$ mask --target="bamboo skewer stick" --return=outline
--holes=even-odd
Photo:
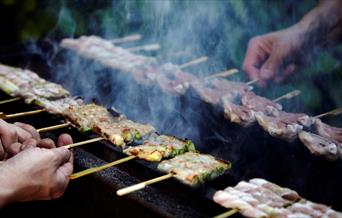
[[[167,174],[162,176],[146,181],[140,183],[124,188],[118,190],[117,193],[118,196],[122,196],[128,194],[142,189],[149,185],[166,180],[171,178],[175,175],[173,173],[169,173]]]
[[[95,142],[104,140],[104,138],[100,137],[96,138],[95,138],[79,142],[63,146],[68,149],[69,149],[83,145],[88,144]]]
[[[334,116],[338,115],[342,113],[342,108],[338,108],[333,110],[332,110],[319,115],[317,115],[313,118],[321,118],[327,116]]]
[[[38,129],[37,128],[38,133],[46,132],[49,131],[56,130],[62,128],[68,127],[72,124],[69,122],[65,123],[52,126],[42,128]]]
[[[76,179],[84,176],[87,175],[103,170],[114,166],[128,161],[133,159],[138,158],[135,156],[130,156],[123,158],[109,163],[98,167],[95,167],[84,170],[73,174],[68,177],[71,179]]]
[[[212,218],[226,218],[231,216],[237,213],[239,211],[236,209],[232,209],[226,212],[221,214],[214,217]]]
[[[158,50],[160,49],[160,45],[156,43],[155,44],[151,44],[139,46],[128,48],[127,49],[127,50],[132,52],[144,50],[142,51],[153,51]]]
[[[0,101],[0,105],[3,104],[5,104],[17,101],[21,99],[20,97],[16,97],[14,98]]]
[[[183,64],[178,67],[181,69],[183,69],[190,66],[194,65],[199,64],[208,60],[208,57],[207,56],[203,56],[198,58],[197,58],[193,60]]]
[[[246,83],[247,85],[251,85],[259,81],[259,79],[255,79],[253,80],[252,80]]]
[[[231,69],[229,70],[217,73],[212,74],[203,78],[203,80],[207,80],[215,78],[219,78],[219,77],[223,78],[231,76],[239,72],[237,69]]]
[[[7,115],[1,112],[0,113],[0,118],[5,119],[17,118],[18,117],[27,116],[36,114],[46,111],[45,109],[40,109],[31,111],[23,112],[12,114]]]
[[[141,39],[142,37],[142,36],[138,34],[134,34],[132,35],[131,35],[120,38],[109,40],[111,42],[115,44],[120,44],[133,41],[137,41]]]
[[[296,90],[292,91],[277,98],[272,101],[275,102],[275,103],[280,101],[281,100],[286,99],[290,99],[297,96],[301,94],[301,91],[299,90]]]

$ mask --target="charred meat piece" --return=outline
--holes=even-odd
[[[255,121],[255,119],[254,112],[250,109],[245,106],[241,105],[237,105],[232,103],[228,100],[225,98],[222,99],[224,110],[224,114],[225,118],[229,120],[230,122],[238,124],[242,126],[247,127],[254,123]]]
[[[255,113],[255,116],[260,126],[272,136],[278,138],[283,139],[288,141],[292,141],[296,138],[298,133],[303,129],[303,126],[310,127],[314,122],[313,118],[305,114],[297,113],[287,113],[281,111],[275,116],[268,116],[260,112]]]
[[[333,141],[321,136],[311,133],[305,131],[301,131],[299,134],[299,138],[302,142],[310,151],[313,154],[321,156],[329,160],[336,160],[339,156],[342,157],[341,148],[341,144],[337,144]]]
[[[129,155],[133,155],[145,160],[155,162],[159,162],[165,158],[170,158],[189,151],[195,152],[195,148],[193,143],[189,140],[182,140],[172,136],[160,135],[152,136],[141,145],[136,146],[127,148],[123,152]]]
[[[203,82],[196,83],[192,83],[191,86],[198,94],[201,99],[206,102],[210,104],[218,104],[224,96],[228,101],[235,103],[234,102],[245,92],[249,91],[253,88],[245,83],[229,81],[224,79],[213,79],[211,80],[207,80]]]
[[[66,98],[63,98],[55,100],[49,100],[45,98],[38,98],[33,101],[33,104],[37,105],[45,109],[49,113],[57,115],[64,115],[64,113],[69,107],[73,107],[83,105],[83,101],[80,99],[76,99],[68,97],[64,97]]]
[[[158,166],[158,170],[167,173],[174,173],[174,177],[179,180],[183,183],[194,187],[199,185],[207,181],[212,180],[223,174],[223,173],[230,168],[231,164],[221,160],[217,160],[214,156],[191,152],[187,152],[177,156],[169,160],[165,160],[161,162]]]
[[[185,72],[180,69],[178,65],[174,65],[174,64],[169,63],[161,66],[158,70],[161,73],[155,74],[155,79],[161,89],[167,92],[169,92],[175,94],[184,94],[188,86],[187,84],[197,79],[197,77],[189,73]]]
[[[315,122],[315,127],[317,134],[321,136],[336,142],[337,143],[342,143],[342,128],[339,128],[331,126],[322,122],[321,120],[317,119]]]
[[[270,115],[276,114],[280,111],[282,110],[282,106],[279,104],[272,101],[268,99],[257,95],[253,92],[246,92],[242,94],[241,100],[241,104],[249,109],[250,109],[256,112],[262,112],[267,115],[272,114]]]

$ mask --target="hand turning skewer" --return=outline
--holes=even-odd
[[[0,101],[0,105],[9,103],[17,101],[21,99],[20,97],[16,97],[14,98]]]
[[[7,115],[1,112],[0,113],[0,118],[3,119],[8,119],[20,117],[25,116],[33,115],[46,111],[45,109],[40,109],[31,111],[23,112],[12,114]]]

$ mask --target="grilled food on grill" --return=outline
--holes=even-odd
[[[241,97],[241,104],[246,107],[256,112],[263,112],[263,113],[268,115],[271,114],[275,114],[275,115],[280,111],[282,110],[282,106],[279,104],[272,101],[268,99],[257,95],[253,92],[249,91],[251,92],[244,92]]]
[[[311,202],[304,199],[295,192],[287,188],[283,188],[275,184],[262,179],[252,179],[248,182],[240,182],[234,187],[229,187],[222,191],[215,192],[214,201],[224,207],[237,209],[241,214],[247,217],[259,218],[262,217],[318,217],[341,217],[342,214],[334,211],[328,207],[324,205]]]
[[[342,144],[337,142],[335,142],[329,139],[316,134],[304,131],[299,132],[299,138],[303,143],[310,151],[313,154],[322,156],[327,159],[330,160],[335,160],[339,158],[337,157],[342,157],[342,147],[341,149]]]
[[[211,80],[207,80],[203,82],[199,83],[191,83],[191,87],[196,91],[203,101],[204,101],[211,104],[217,104],[220,102],[221,98],[225,97],[228,100],[233,103],[245,92],[249,91],[253,88],[245,83],[239,82],[235,82],[222,79],[213,79]]]
[[[231,163],[220,160],[215,159],[215,157],[209,155],[192,152],[187,152],[177,156],[169,160],[165,160],[161,162],[158,166],[158,170],[167,173],[175,173],[174,177],[181,181],[183,183],[194,187],[199,185],[205,182],[205,181],[212,180],[223,174],[227,170],[231,167]]]
[[[321,136],[329,139],[336,142],[337,143],[342,143],[342,128],[339,128],[331,126],[322,122],[321,120],[317,119],[315,121],[315,127],[317,134]]]
[[[83,100],[79,99],[75,99],[70,97],[67,97],[63,98],[55,100],[51,100],[44,98],[36,98],[32,103],[45,109],[46,109],[47,112],[52,114],[65,116],[64,112],[70,107],[73,107],[83,105]]]
[[[194,152],[195,148],[194,144],[189,140],[182,140],[177,138],[173,136],[161,135],[154,136],[150,136],[148,140],[147,140],[141,145],[136,146],[127,148],[123,152],[129,155],[133,155],[145,160],[155,162],[160,162],[164,158],[169,158],[174,157],[180,154],[190,151]]]
[[[89,104],[85,105],[70,106],[64,113],[66,117],[82,131],[85,132],[93,130],[116,145],[118,146],[122,146],[135,140],[140,140],[142,137],[154,132],[156,131],[152,126],[136,123],[130,120],[128,120],[122,115],[115,117],[105,108],[101,106],[94,104]]]
[[[70,93],[66,90],[60,85],[55,83],[49,82],[41,78],[35,73],[31,71],[27,70],[23,70],[19,68],[14,68],[5,66],[0,64],[1,89],[2,89],[7,93],[13,96],[18,96],[24,98],[25,102],[30,103],[38,98],[44,98],[52,100],[58,99],[70,96]]]
[[[297,136],[297,135],[303,128],[303,126],[310,127],[314,122],[314,118],[307,116],[309,115],[298,113],[288,113],[281,111],[275,115],[270,115],[268,116],[260,112],[255,113],[255,116],[260,126],[272,136],[289,141],[293,141]]]
[[[224,115],[226,119],[233,123],[236,123],[242,126],[247,127],[254,123],[255,121],[255,117],[254,112],[250,109],[243,105],[238,105],[230,102],[228,99],[224,98],[222,100],[224,111]]]
[[[129,52],[128,50],[115,46],[111,42],[96,36],[83,36],[77,39],[64,39],[61,43],[61,47],[71,49],[80,55],[85,57],[94,59],[104,65],[113,69],[128,72],[135,69],[140,68],[141,66],[153,64],[156,62],[154,58],[147,57]]]

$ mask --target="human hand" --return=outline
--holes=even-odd
[[[35,141],[39,141],[40,139],[39,133],[37,132],[35,128],[27,124],[21,123],[10,124],[0,118],[0,161],[8,157],[16,154],[20,151],[29,146],[36,144]],[[43,145],[45,145],[44,142],[43,140]]]
[[[281,83],[289,76],[293,74],[300,64],[302,64],[307,61],[306,59],[307,55],[301,55],[304,51],[305,46],[308,40],[304,31],[299,26],[295,25],[291,27],[280,31],[270,33],[252,38],[249,43],[245,58],[243,64],[243,68],[251,80],[259,79],[259,86],[263,87],[268,83],[266,82],[272,80],[277,83]]]
[[[54,199],[60,197],[64,192],[69,181],[69,177],[73,170],[73,157],[71,151],[63,147],[47,149],[45,148],[34,147],[26,149],[4,162],[0,166],[0,207],[13,202]],[[62,146],[73,143],[72,142],[71,136],[64,134],[59,137],[57,144],[58,146]]]

